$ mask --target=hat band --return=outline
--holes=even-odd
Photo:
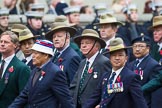
[[[119,44],[121,45],[113,46],[109,46],[109,51],[112,51],[121,49],[125,48],[124,44]]]
[[[46,47],[53,48],[53,44],[41,41],[36,44],[38,44]],[[38,41],[39,41],[39,40],[38,39]]]

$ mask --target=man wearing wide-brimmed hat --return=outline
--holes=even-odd
[[[116,37],[122,37],[116,33],[117,31],[117,29],[118,25],[122,25],[122,23],[118,21],[117,21],[116,17],[112,16],[114,15],[108,14],[104,14],[106,15],[101,15],[99,21],[99,23],[94,24],[97,25],[98,25],[100,30],[100,35],[102,39],[106,42],[106,47],[100,51],[102,52],[100,53],[105,53],[103,52],[107,51],[110,41],[111,40],[115,38]],[[106,55],[107,57],[110,55]]]
[[[162,16],[155,16],[153,19],[153,23],[151,28],[153,31],[153,38],[154,42],[152,47],[151,52],[152,57],[156,60],[162,65]]]
[[[77,71],[73,81],[72,82],[70,86],[70,89],[76,105],[77,105],[77,108],[83,108],[84,104],[88,101],[87,100],[92,94],[94,90],[94,88],[96,88],[99,81],[99,80],[103,74],[103,73],[108,72],[111,70],[111,66],[110,62],[108,58],[99,53],[100,49],[105,47],[106,45],[105,41],[101,39],[100,39],[99,35],[95,30],[89,29],[85,29],[82,34],[81,36],[75,38],[74,41],[79,45],[81,50],[83,54],[86,58],[82,60]]]
[[[60,104],[61,106],[61,108],[75,108],[73,103],[72,98],[70,95],[69,89],[67,84],[66,75],[57,65],[53,64],[51,60],[50,60],[53,55],[53,43],[47,40],[39,40],[33,45],[32,50],[33,50],[32,53],[33,64],[36,65],[36,68],[32,71],[31,76],[25,88],[24,89],[11,105],[10,104],[9,108],[22,108],[27,104],[29,108],[37,107],[40,108],[59,108]]]
[[[73,77],[75,74],[78,68],[79,64],[81,60],[81,58],[77,53],[70,45],[70,37],[74,35],[76,31],[74,28],[70,27],[67,19],[66,16],[60,15],[62,16],[58,16],[55,18],[55,22],[52,24],[51,29],[46,35],[46,39],[53,41],[54,46],[57,51],[52,59],[53,63],[57,64],[66,74],[67,76],[68,84],[70,85],[71,80],[72,82]]]
[[[29,29],[26,29],[22,30],[19,34],[20,49],[23,53],[25,57],[22,61],[27,65],[28,65],[31,70],[33,70],[35,67],[32,62],[32,50],[31,49],[35,42],[36,36],[33,36],[33,35]]]
[[[140,80],[140,77],[133,72],[134,71],[129,70],[125,64],[126,64],[128,58],[127,53],[127,48],[129,48],[125,46],[123,40],[120,38],[115,38],[110,41],[109,51],[110,55],[110,61],[112,65],[112,70],[109,72],[104,74],[98,86],[97,87],[97,88],[93,93],[90,99],[87,101],[85,106],[82,107],[85,108],[147,108],[147,105],[143,96],[139,80]]]

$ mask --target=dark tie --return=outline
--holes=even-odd
[[[41,69],[39,68],[38,68],[34,76],[32,85],[34,86],[41,73]]]
[[[104,85],[104,90],[102,91],[104,91],[102,95],[101,102],[102,103],[100,107],[101,108],[107,108],[107,106],[106,101],[109,96],[108,91],[107,85],[110,84],[112,84],[114,80],[116,73],[117,72],[113,72],[111,76],[108,81],[109,82]]]
[[[89,63],[91,62],[87,61],[82,75],[79,86],[78,99],[79,103],[80,101],[80,96],[83,84],[84,84],[85,79],[88,74]]]
[[[5,60],[2,60],[0,71],[0,78],[2,78],[3,71],[5,62]]]
[[[136,60],[134,64],[134,71],[138,69],[138,66],[137,66],[139,62],[139,60]]]
[[[117,72],[113,72],[111,77],[110,77],[108,82],[110,83],[108,84],[112,84],[114,80],[116,73]]]
[[[60,52],[56,52],[54,56],[53,62],[55,63],[57,60],[60,54]]]
[[[28,61],[25,59],[23,59],[22,62],[25,63]]]

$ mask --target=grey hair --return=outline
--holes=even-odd
[[[10,39],[11,37],[11,42],[12,42],[17,45],[19,45],[19,41],[18,37],[14,32],[10,31],[7,31],[3,32],[0,36],[1,37],[4,35],[9,35]]]

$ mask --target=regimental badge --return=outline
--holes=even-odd
[[[110,94],[114,93],[123,92],[124,91],[123,82],[118,82],[120,83],[108,84],[107,87],[107,93]]]

